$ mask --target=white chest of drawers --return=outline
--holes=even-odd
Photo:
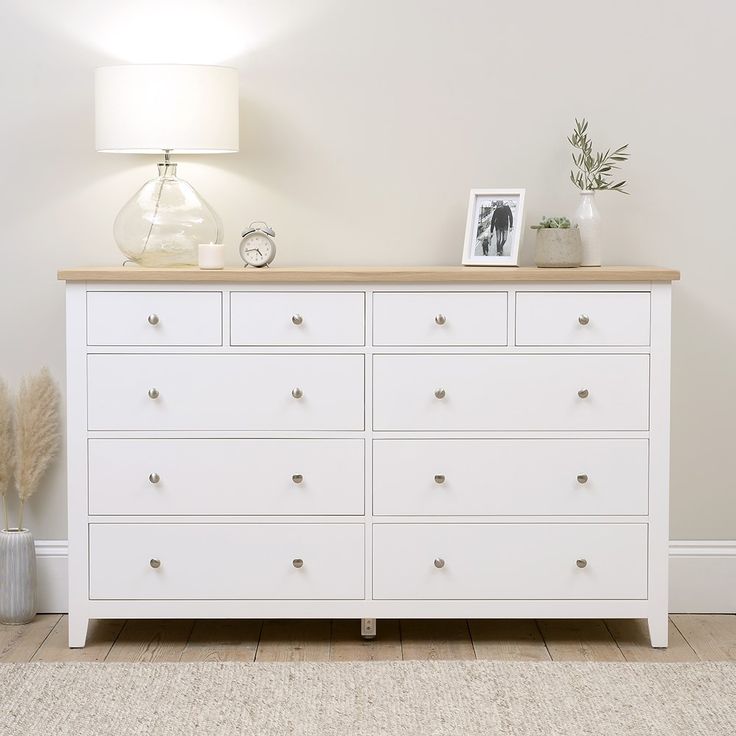
[[[84,646],[89,618],[189,618],[576,617],[647,618],[653,646],[667,644],[670,284],[679,274],[662,269],[347,269],[187,270],[85,269],[60,273],[67,282],[70,646]]]

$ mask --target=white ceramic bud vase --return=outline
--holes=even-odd
[[[0,530],[0,624],[24,624],[30,622],[36,614],[36,558],[34,541],[31,532],[25,529]]]
[[[584,190],[580,194],[581,198],[573,218],[574,222],[578,225],[582,243],[582,266],[600,266],[602,262],[602,241],[601,218],[595,199],[595,191]]]

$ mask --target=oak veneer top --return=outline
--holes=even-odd
[[[221,270],[201,270],[195,267],[173,268],[146,268],[132,267],[92,267],[63,269],[58,272],[58,280],[89,282],[179,282],[228,283],[351,282],[375,283],[386,282],[424,283],[557,282],[668,282],[680,279],[679,272],[672,269],[644,266],[617,266],[562,268],[453,266],[394,266],[376,267],[354,266],[317,267],[229,268]]]

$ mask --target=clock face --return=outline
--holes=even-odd
[[[240,253],[241,257],[246,264],[256,267],[266,266],[272,261],[275,256],[275,246],[272,240],[264,234],[259,232],[254,232],[244,237],[240,246]]]

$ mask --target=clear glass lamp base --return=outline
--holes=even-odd
[[[216,213],[189,183],[176,177],[176,163],[158,163],[159,176],[145,183],[124,206],[116,217],[113,228],[115,241],[127,259],[148,267],[165,267],[197,265],[199,243],[221,243],[223,236],[222,224]]]

